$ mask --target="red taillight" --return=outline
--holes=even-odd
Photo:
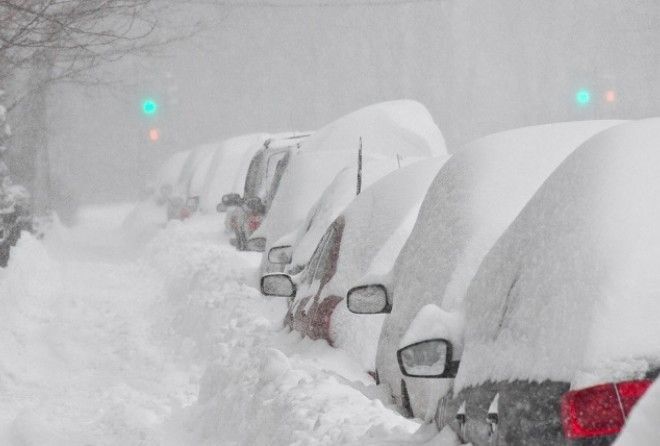
[[[261,216],[259,215],[253,215],[255,214],[248,216],[247,222],[248,228],[252,232],[256,231],[259,227],[261,223]]]
[[[570,392],[563,395],[561,403],[561,410],[562,420],[565,436],[572,439],[615,435],[619,433],[625,423],[626,418],[634,405],[651,385],[651,380],[639,380],[605,384]]]

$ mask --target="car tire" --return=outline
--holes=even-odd
[[[236,228],[235,232],[236,236],[236,246],[239,251],[245,251],[247,247],[247,241],[244,233]]]

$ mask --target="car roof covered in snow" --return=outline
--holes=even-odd
[[[402,160],[406,163],[419,158],[447,154],[442,135],[427,110],[420,104],[413,101],[394,101],[366,107],[343,117],[329,124],[303,141],[301,151],[293,155],[285,172],[268,214],[262,225],[252,237],[266,237],[268,249],[283,236],[296,230],[319,197],[343,168],[356,165],[361,137],[364,159],[371,158],[391,159],[394,167]],[[375,171],[364,168],[363,179],[367,182],[379,175]]]
[[[468,293],[466,304],[466,348],[457,382],[461,387],[488,379],[547,379],[569,382],[576,388],[608,381],[639,377],[651,368],[660,366],[660,273],[660,199],[660,149],[660,118],[622,124],[594,136],[566,159],[535,195],[486,257]]]
[[[453,155],[440,171],[429,189],[421,208],[417,222],[394,266],[389,290],[393,308],[384,325],[379,348],[378,371],[393,379],[401,376],[395,359],[400,340],[419,310],[432,302],[448,312],[461,311],[464,295],[483,258],[498,238],[543,182],[571,152],[592,135],[618,123],[618,121],[585,121],[543,125],[512,130],[483,137],[469,144]]]
[[[443,135],[426,108],[418,102],[410,100],[399,100],[374,104],[352,112],[323,127],[312,135],[304,144],[306,150],[320,151],[335,150],[356,150],[361,137],[365,150],[393,156],[414,156],[425,157],[446,155],[447,151]]]
[[[290,242],[294,248],[292,266],[304,266],[309,260],[326,230],[345,208],[356,198],[357,176],[357,166],[349,166],[341,170],[309,211],[304,221],[297,229]],[[363,172],[368,170],[370,174],[363,177],[362,188],[367,188],[375,181],[380,181],[381,178],[399,167],[397,162],[390,158],[375,158],[367,156],[363,160]],[[403,165],[405,166],[407,162],[414,162],[416,159],[406,159]],[[287,240],[281,238],[276,245]]]
[[[242,191],[249,164],[254,154],[260,150],[268,136],[264,132],[233,137],[221,142],[213,154],[200,190],[200,208],[206,212],[213,212],[224,194]]]

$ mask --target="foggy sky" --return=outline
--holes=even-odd
[[[378,101],[403,98],[417,99],[428,107],[453,150],[473,138],[501,130],[545,122],[600,118],[636,118],[660,114],[660,60],[657,43],[660,37],[660,2],[649,0],[454,0],[412,2],[398,5],[332,6],[248,7],[206,6],[188,9],[185,16],[175,17],[182,26],[202,22],[196,37],[169,46],[166,54],[156,57],[132,57],[103,69],[104,78],[122,83],[85,88],[78,85],[59,86],[50,96],[50,148],[56,171],[87,202],[136,198],[145,176],[159,160],[177,150],[247,132],[315,129],[352,110]],[[140,114],[140,102],[147,97],[154,97],[162,107],[153,121]],[[578,107],[573,96],[582,87],[592,91],[592,105]],[[151,125],[160,128],[162,139],[154,145],[146,138]],[[602,97],[608,89],[616,90],[617,102],[608,104]],[[172,26],[173,35],[181,30]]]

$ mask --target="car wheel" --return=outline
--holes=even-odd
[[[246,249],[246,238],[243,232],[237,229],[236,230],[235,232],[236,236],[236,245],[237,249],[241,251],[245,251]]]

